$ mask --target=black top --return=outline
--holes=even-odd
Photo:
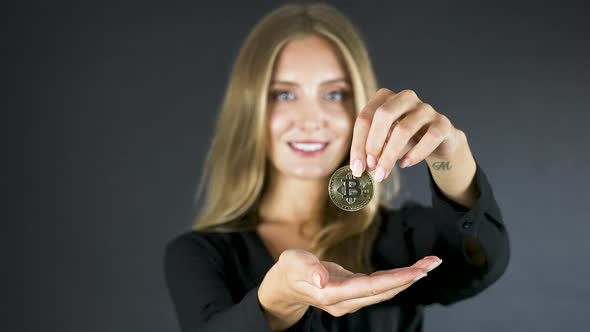
[[[377,270],[382,270],[408,266],[427,255],[436,255],[444,261],[440,266],[390,300],[362,308],[356,312],[338,317],[311,306],[301,320],[288,331],[422,331],[423,305],[435,303],[446,305],[476,295],[497,280],[506,270],[510,254],[509,241],[501,213],[485,174],[477,163],[476,179],[482,194],[470,210],[448,199],[436,185],[429,170],[432,208],[410,200],[397,209],[378,208],[382,219],[372,255],[372,262]],[[166,282],[182,331],[271,331],[257,298],[258,287],[275,261],[255,230],[247,232],[221,233],[188,231],[170,240],[165,250],[164,265]],[[463,243],[471,243],[464,248]]]

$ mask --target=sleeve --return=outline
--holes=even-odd
[[[428,168],[429,182],[432,195],[432,206],[428,207],[413,201],[402,206],[401,211],[403,223],[402,230],[410,264],[425,256],[436,255],[444,261],[426,276],[395,297],[393,301],[425,304],[438,303],[446,305],[474,296],[493,284],[507,269],[510,253],[509,238],[503,222],[503,217],[487,177],[477,161],[475,179],[480,190],[480,196],[471,208],[464,207],[446,197],[436,184]]]
[[[193,232],[192,237],[185,234],[170,241],[165,248],[164,261],[165,278],[169,294],[172,300],[182,332],[207,331],[271,331],[270,325],[266,319],[258,300],[258,287],[249,290],[242,298],[237,301],[233,299],[227,286],[229,278],[225,272],[224,261],[218,249],[207,240]]]

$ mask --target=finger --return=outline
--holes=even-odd
[[[331,282],[323,289],[317,289],[312,296],[319,301],[321,305],[328,305],[340,302],[344,300],[375,295],[390,289],[396,288],[411,282],[417,277],[425,273],[423,268],[406,267],[387,274],[363,276],[355,277],[344,280],[335,280]]]
[[[426,273],[419,275],[419,276],[410,282],[404,285],[387,290],[378,294],[352,299],[348,299],[332,305],[339,308],[334,310],[347,313],[354,312],[364,307],[392,299],[394,297],[402,291],[408,288],[416,282],[426,276],[427,271],[428,273],[441,264],[442,260],[436,256],[426,256],[411,266],[423,269]],[[391,273],[392,270],[376,271],[371,275],[375,275]]]
[[[386,138],[393,123],[409,111],[418,105],[419,100],[413,91],[409,90],[403,90],[403,91],[387,99],[375,112],[368,135],[366,145],[367,161],[373,158],[377,161],[381,154],[384,147]],[[403,123],[403,119],[396,127]],[[393,135],[395,135],[395,128],[393,131]],[[369,165],[374,167],[376,165]]]
[[[403,116],[399,117],[401,118],[396,119],[390,128],[387,136],[385,142],[386,145],[389,140],[393,131],[393,128],[405,117]]]
[[[389,89],[381,88],[377,92],[359,113],[355,121],[351,146],[350,159],[351,170],[353,171],[353,175],[357,177],[361,175],[365,170],[369,169],[367,166],[367,158],[365,150],[368,132],[369,132],[375,111],[378,107],[384,103],[386,99],[395,93]]]
[[[364,307],[385,301],[389,300],[391,299],[404,290],[410,287],[416,281],[412,281],[404,285],[387,290],[378,294],[373,295],[364,297],[345,300],[337,303],[333,305],[334,309],[333,309],[337,314],[344,313],[349,313],[354,312]],[[327,311],[333,311],[328,309]]]
[[[424,272],[429,272],[441,263],[443,261],[439,257],[432,255],[426,256],[416,262],[409,267],[418,268],[424,270]],[[375,275],[386,274],[394,272],[401,268],[393,268],[395,269],[383,270],[374,272],[370,275]]]
[[[417,137],[421,138],[420,131],[404,146],[401,155],[405,155],[419,140]],[[399,121],[405,117],[402,116],[393,124],[391,129],[385,142],[385,145],[387,145],[390,139],[391,133],[392,135],[393,130]]]
[[[379,182],[388,176],[394,166],[396,161],[402,156],[402,152],[411,141],[412,137],[424,126],[433,121],[434,117],[434,113],[429,106],[422,106],[427,104],[422,103],[414,110],[410,112],[393,128],[391,136],[386,145],[378,161],[378,165],[375,172],[375,181]]]
[[[368,276],[362,273],[355,273],[349,278],[362,277],[373,277],[381,275],[406,278],[397,283],[393,283],[389,286],[384,291],[398,287],[401,287],[406,284],[410,284],[425,276],[426,272],[431,270],[440,264],[441,260],[436,256],[426,256],[410,267],[405,267],[375,272]],[[346,295],[345,290],[339,297],[332,294],[336,291],[342,291],[343,288],[340,286],[347,284],[338,279],[331,279],[331,282],[327,285],[325,290],[319,289],[310,285],[309,283],[305,283],[306,289],[303,293],[306,297],[308,304],[316,306],[325,305],[331,305],[335,303],[354,298],[354,295]],[[374,289],[358,293],[355,298],[371,296],[379,294],[380,290]],[[358,290],[362,289],[349,281],[348,285]],[[413,278],[409,280],[407,273],[412,273]],[[406,273],[406,275],[400,275],[400,273]],[[340,290],[336,287],[341,287]]]
[[[329,281],[329,274],[326,268],[320,263],[316,264],[314,264],[311,268],[309,272],[311,275],[311,279],[310,279],[313,285],[319,288],[324,288],[325,286]]]
[[[436,256],[430,255],[432,256],[427,256],[421,259],[411,266],[413,267],[420,268],[424,269],[426,273],[430,272],[431,271],[442,263],[442,259]]]
[[[404,168],[412,166],[418,163],[426,158],[447,138],[452,128],[453,127],[445,122],[437,122],[430,126],[419,142],[401,158],[400,167]]]
[[[279,257],[280,264],[284,267],[287,276],[291,276],[294,285],[299,285],[301,281],[322,289],[329,280],[329,274],[326,268],[316,256],[306,250],[300,249],[289,249],[284,251],[283,251]]]

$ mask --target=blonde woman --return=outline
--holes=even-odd
[[[182,331],[421,331],[424,305],[438,303],[446,305],[476,295],[502,276],[509,261],[509,243],[499,207],[485,175],[469,149],[466,134],[410,89],[397,92],[384,88],[378,89],[367,50],[357,30],[343,14],[327,4],[287,4],[266,15],[250,32],[234,64],[201,181],[207,195],[193,228],[169,241],[164,259],[167,284]],[[356,177],[368,171],[374,179],[376,196],[365,208],[354,212],[340,210],[329,199],[327,187],[332,172],[348,164]],[[410,167],[423,161],[427,163],[433,206],[424,206],[414,201],[406,202],[398,209],[391,207],[399,188],[398,167]]]

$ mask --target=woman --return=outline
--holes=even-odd
[[[264,17],[253,29],[241,49],[232,71],[201,183],[206,183],[207,197],[194,229],[172,239],[166,248],[165,267],[167,285],[183,331],[420,331],[424,305],[433,303],[449,304],[479,293],[502,275],[509,261],[509,243],[500,212],[487,179],[471,153],[465,133],[453,126],[450,120],[409,90],[397,92],[378,87],[365,45],[350,21],[333,7],[319,4],[287,4]],[[327,183],[333,171],[348,164],[355,176],[371,171],[377,196],[364,208],[355,212],[339,210],[328,198]],[[391,207],[399,186],[397,161],[402,169],[426,160],[432,193],[432,208],[410,201],[397,210]]]

